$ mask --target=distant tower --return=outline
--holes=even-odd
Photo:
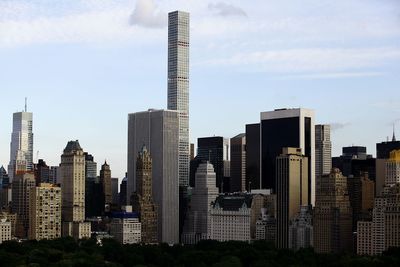
[[[25,111],[13,113],[13,130],[11,138],[10,153],[10,163],[9,161],[8,172],[10,181],[11,183],[16,173],[20,172],[29,171],[33,171],[33,131],[32,133],[33,125],[33,113],[27,112],[25,104]]]
[[[332,166],[332,145],[330,137],[331,128],[330,125],[316,125],[315,128],[315,176],[318,177],[324,174],[329,174],[331,170]]]
[[[231,192],[242,192],[246,190],[246,134],[243,133],[231,138],[230,142],[231,144],[231,166],[230,170],[231,178]]]
[[[168,110],[175,110],[179,112],[179,185],[185,187],[189,186],[189,160],[190,156],[189,141],[189,54],[190,16],[188,12],[177,11],[169,13],[168,28]]]
[[[396,142],[395,131],[395,124],[393,124],[393,133],[392,142]]]
[[[158,225],[157,216],[157,209],[154,203],[152,195],[153,195],[152,190],[152,160],[148,151],[144,145],[137,158],[136,169],[136,193],[133,195],[132,200],[134,211],[139,212],[140,216],[140,220],[142,227],[142,242],[146,244],[153,244],[158,243],[158,236],[157,229]]]
[[[63,230],[63,236],[72,236],[77,239],[80,239],[86,237],[90,237],[90,223],[84,223],[85,219],[85,157],[84,152],[80,145],[78,140],[68,142],[68,143],[61,157],[60,169],[62,182],[62,208]]]
[[[110,167],[107,163],[106,160],[100,171],[100,182],[102,185],[102,190],[104,201],[103,211],[109,212],[111,208],[112,202],[111,173]]]

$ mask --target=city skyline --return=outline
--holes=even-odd
[[[189,11],[192,19],[191,62],[191,133],[190,143],[196,143],[197,138],[216,135],[230,138],[245,131],[245,125],[259,121],[259,112],[282,108],[310,108],[316,111],[316,124],[332,124],[333,157],[340,155],[342,146],[357,145],[367,146],[369,154],[375,154],[375,144],[392,137],[393,122],[397,125],[396,135],[400,137],[400,108],[398,87],[400,80],[396,75],[399,69],[400,48],[396,45],[400,36],[398,15],[392,10],[399,10],[399,6],[392,0],[379,5],[375,1],[339,3],[330,10],[332,14],[325,19],[327,3],[316,4],[311,1],[307,7],[295,5],[289,8],[288,1],[251,6],[237,1],[207,2],[197,1],[173,1],[167,4],[156,1],[103,1],[88,3],[84,8],[81,0],[76,4],[68,4],[63,0],[53,7],[49,6],[50,1],[4,1],[0,6],[5,15],[0,15],[0,66],[3,100],[0,106],[0,164],[6,168],[9,161],[9,145],[12,128],[12,113],[24,110],[24,96],[28,97],[28,111],[34,113],[34,162],[38,153],[50,166],[58,165],[66,141],[78,139],[83,147],[95,157],[98,162],[109,161],[113,175],[121,179],[126,171],[127,114],[151,108],[165,109],[167,96],[166,12],[177,9]],[[95,19],[102,18],[98,24],[103,25],[112,16],[115,20],[102,34],[96,25],[92,31],[83,26],[84,30],[69,25],[71,17],[93,26]],[[41,24],[43,20],[62,27],[64,37],[50,27]],[[296,21],[305,27],[303,41],[297,30]],[[261,11],[266,12],[274,18],[260,18]],[[130,29],[121,26],[123,20],[130,21]],[[38,23],[36,28],[29,28],[28,22]],[[310,18],[306,19],[307,12],[316,12]],[[275,18],[272,28],[265,26]],[[340,10],[352,7],[340,16]],[[293,41],[287,42],[290,37],[297,37]],[[266,35],[256,39],[261,32]]]

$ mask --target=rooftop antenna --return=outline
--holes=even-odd
[[[27,112],[27,97],[25,97],[25,112]]]

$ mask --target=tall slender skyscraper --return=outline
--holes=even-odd
[[[315,176],[318,177],[325,174],[329,174],[332,168],[332,144],[330,138],[330,125],[316,125],[315,128]]]
[[[26,106],[24,112],[17,112],[13,114],[13,130],[11,138],[10,153],[10,160],[8,168],[8,172],[10,181],[11,183],[17,171],[33,171],[33,134],[32,130],[33,126],[33,113],[27,112]]]
[[[179,185],[186,187],[189,185],[190,148],[189,145],[189,38],[190,26],[189,13],[180,11],[176,11],[169,13],[168,32],[168,109],[179,111]]]

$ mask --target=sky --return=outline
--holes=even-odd
[[[111,166],[114,177],[123,177],[127,167],[127,114],[154,108],[167,108],[167,13],[176,10],[188,11],[191,15],[190,71],[190,112],[191,142],[195,143],[198,137],[215,136],[232,137],[245,131],[245,124],[259,122],[260,112],[276,109],[300,107],[314,109],[316,113],[316,123],[332,124],[333,155],[340,155],[342,146],[357,145],[366,146],[369,153],[375,154],[375,143],[391,138],[394,124],[400,140],[400,0],[246,0],[73,0],[0,0],[0,165],[8,165],[12,125],[12,113],[24,109],[24,98],[28,97],[28,111],[34,112],[34,158],[44,158],[49,165],[58,165],[63,150],[69,140],[79,140],[84,150],[92,154],[100,165],[106,160]]]

